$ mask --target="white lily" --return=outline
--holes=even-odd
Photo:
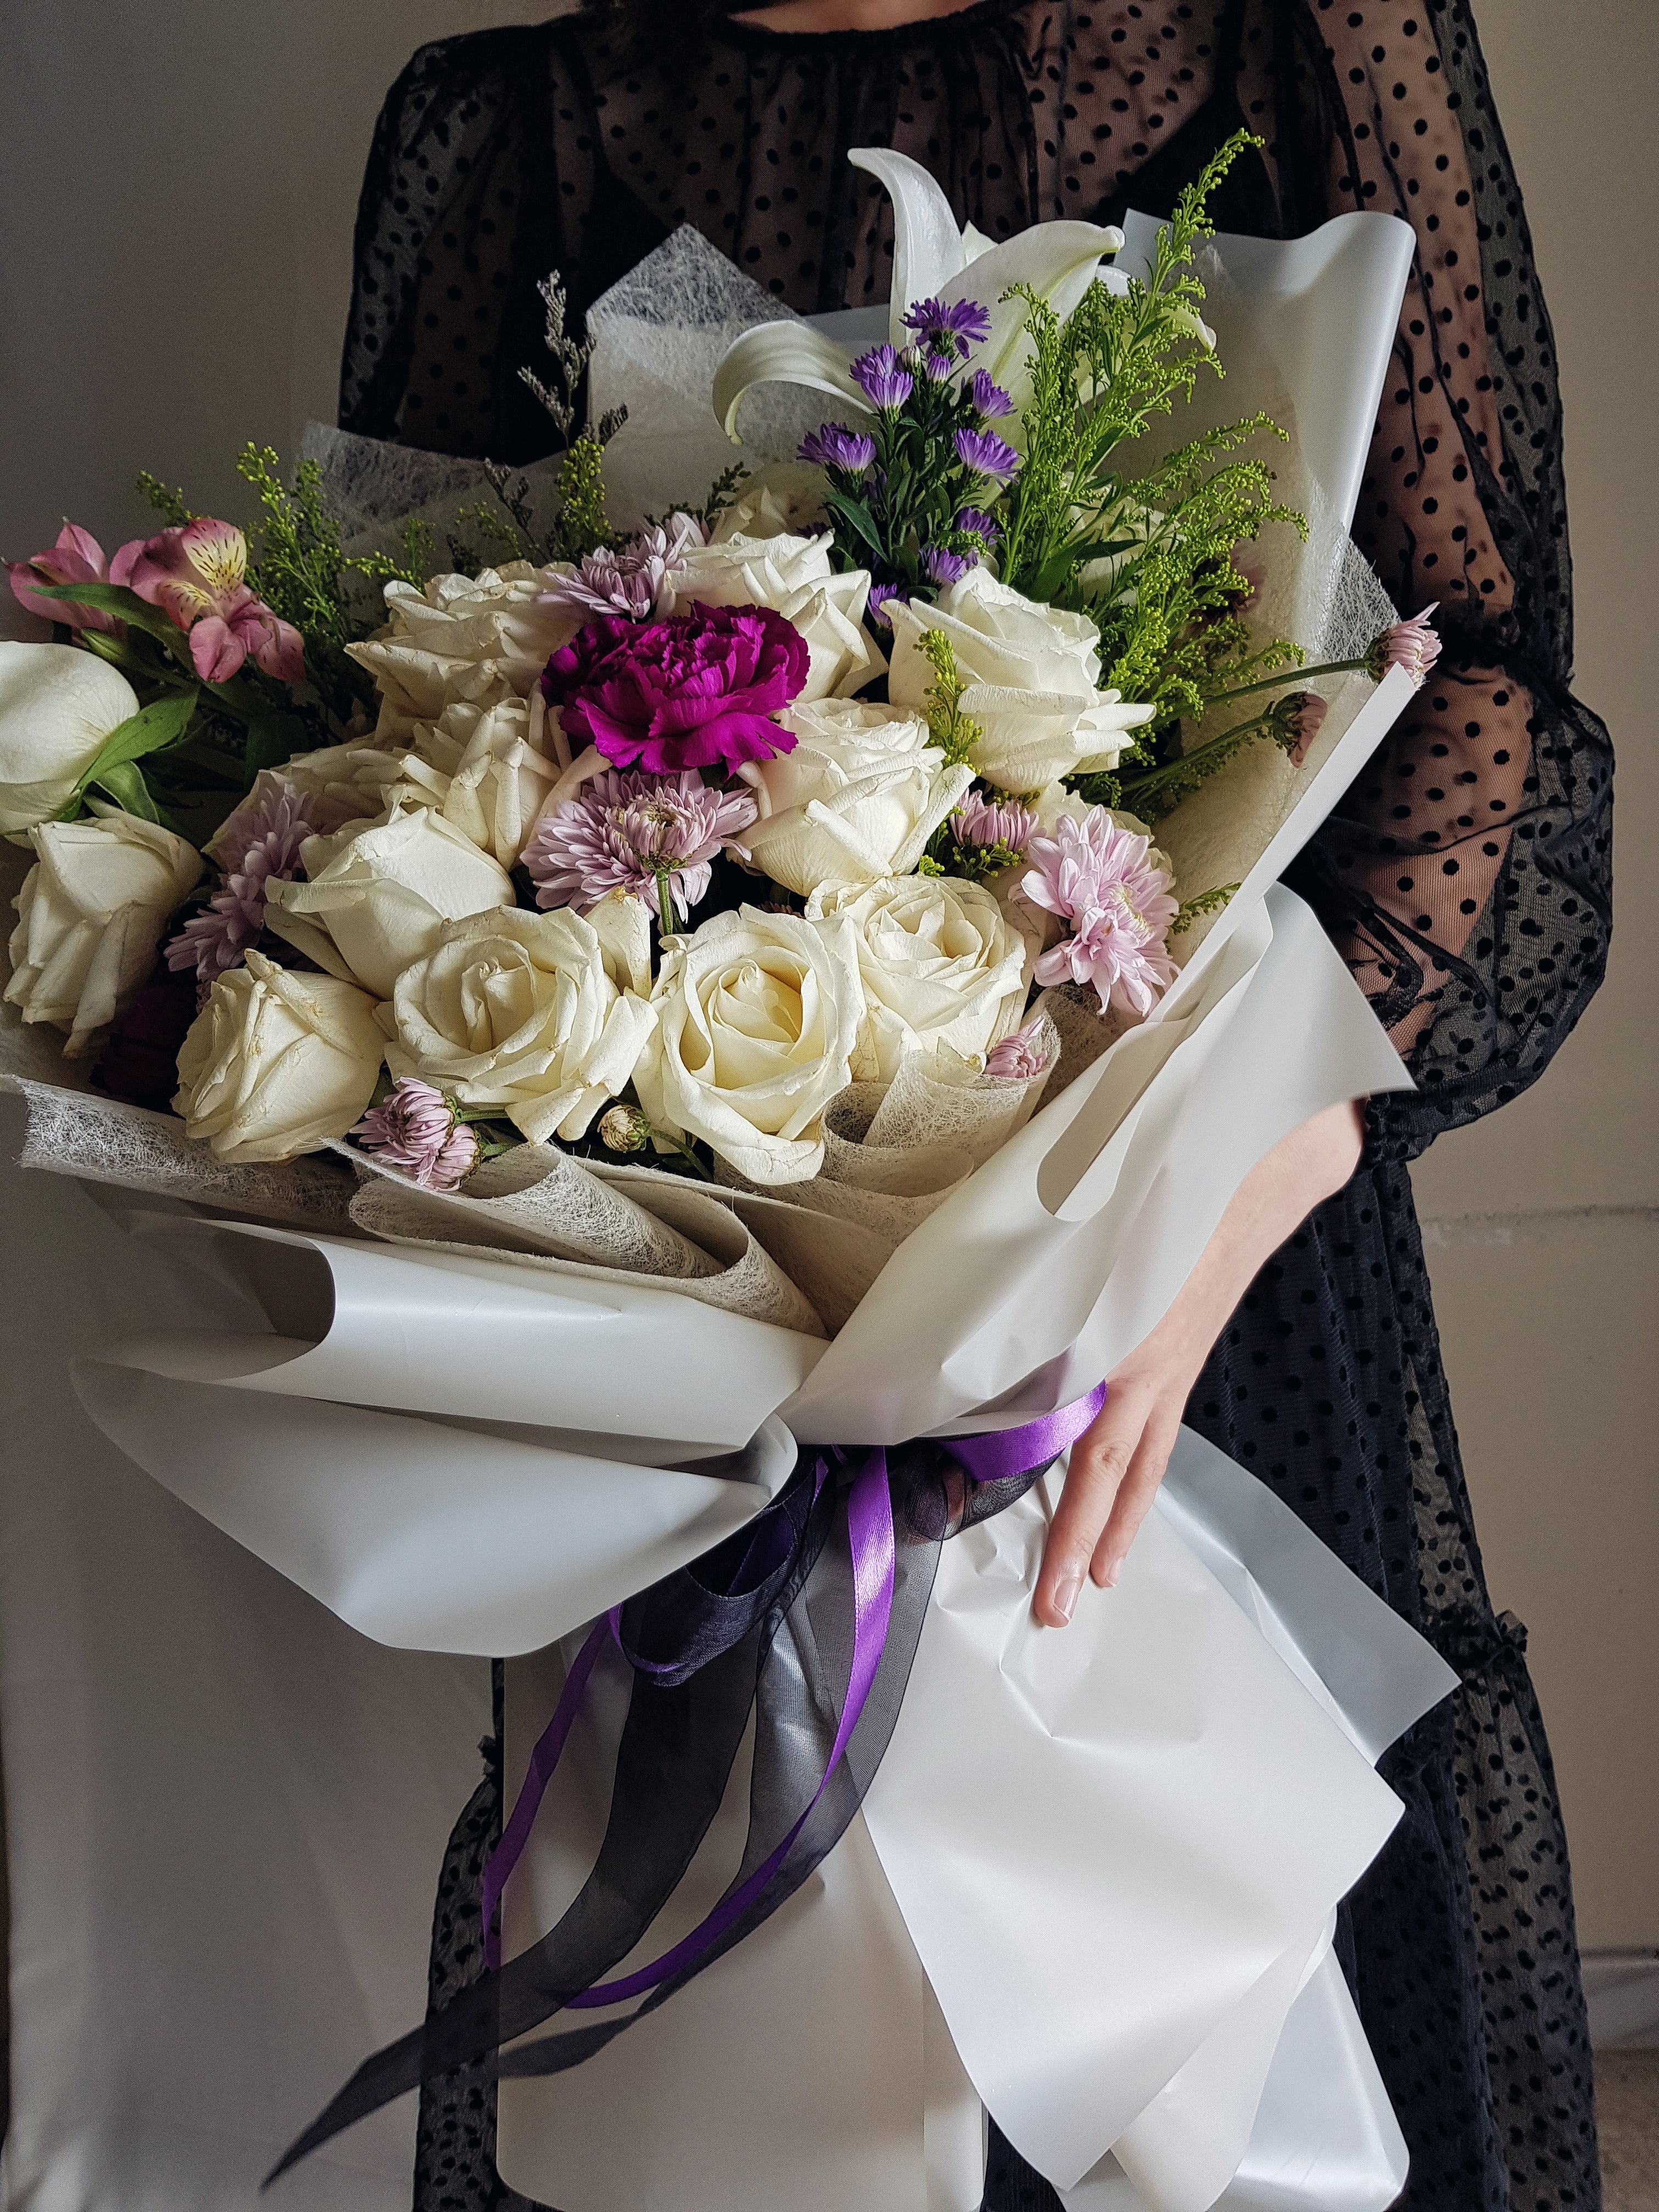
[[[1094,281],[1102,258],[1120,250],[1125,241],[1120,229],[1074,221],[1045,222],[995,246],[972,227],[959,230],[944,190],[921,165],[887,149],[851,149],[849,161],[878,179],[894,204],[894,278],[889,315],[890,341],[896,349],[910,341],[903,315],[918,300],[936,297],[951,305],[972,298],[988,309],[991,333],[972,360],[1018,400],[1021,370],[1030,344],[1023,328],[1028,310],[1023,299],[1002,297],[1016,283],[1028,285],[1061,317],[1070,314]],[[744,396],[758,384],[780,380],[817,390],[859,415],[874,411],[850,374],[850,351],[803,321],[766,322],[742,334],[727,351],[717,369],[713,392],[714,410],[733,442],[740,442],[735,421]]]

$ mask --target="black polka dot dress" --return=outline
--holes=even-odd
[[[893,240],[885,195],[844,160],[849,144],[891,145],[931,169],[957,212],[994,240],[1044,218],[1158,212],[1241,121],[1266,143],[1231,175],[1216,212],[1222,228],[1295,236],[1346,209],[1381,209],[1412,224],[1418,248],[1354,529],[1400,607],[1439,602],[1440,665],[1294,873],[1411,1065],[1419,1091],[1373,1106],[1361,1170],[1267,1265],[1221,1338],[1188,1409],[1189,1420],[1261,1479],[1451,1662],[1463,1684],[1384,1763],[1407,1815],[1343,1914],[1340,1954],[1411,2150],[1410,2212],[1593,2212],[1600,2201],[1588,2046],[1559,1805],[1518,1622],[1492,1614],[1471,1521],[1407,1168],[1431,1139],[1511,1098],[1539,1075],[1601,980],[1609,928],[1610,750],[1603,726],[1571,696],[1571,606],[1554,349],[1521,201],[1462,0],[988,0],[963,13],[883,33],[783,34],[666,7],[470,35],[422,49],[394,86],[378,125],[360,210],[340,418],[346,428],[429,448],[522,461],[547,450],[548,422],[517,380],[541,348],[536,279],[558,265],[580,310],[680,223],[692,223],[777,297],[809,313],[887,298]],[[492,2101],[475,2081],[423,2095],[416,2202],[422,2211],[514,2203],[494,2176]],[[499,1808],[489,1778],[462,1823],[434,1944],[434,1988],[471,1978],[471,1922],[453,1899]],[[1054,2194],[994,2134],[986,2212],[1057,2212]]]

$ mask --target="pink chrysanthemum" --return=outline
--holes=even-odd
[[[988,1054],[984,1073],[988,1078],[1030,1082],[1035,1079],[1048,1066],[1048,1054],[1039,1048],[1037,1041],[1044,1022],[1040,1013],[1022,1028],[1000,1041]]]
[[[1090,808],[1080,821],[1062,814],[1052,837],[1033,836],[1027,854],[1035,864],[1018,886],[1024,898],[1069,924],[1067,935],[1041,956],[1035,970],[1037,981],[1046,985],[1071,981],[1092,984],[1104,1009],[1114,1005],[1122,1012],[1143,1017],[1178,972],[1164,945],[1178,906],[1170,893],[1172,878],[1151,864],[1149,839],[1120,828],[1106,808]]]
[[[616,888],[639,896],[659,918],[659,878],[666,874],[673,908],[666,927],[684,917],[708,892],[714,855],[756,819],[757,804],[748,791],[724,792],[705,784],[694,770],[659,777],[643,770],[607,771],[586,783],[574,799],[562,803],[540,822],[523,855],[543,908],[567,905],[586,912]]]
[[[253,805],[244,805],[226,826],[236,830],[236,842],[228,848],[240,854],[205,908],[187,921],[164,949],[168,967],[177,972],[194,968],[202,991],[206,992],[218,975],[240,963],[248,946],[256,945],[263,931],[268,882],[291,878],[298,867],[301,847],[314,829],[306,814],[304,796],[286,788]]]
[[[1394,666],[1404,667],[1416,685],[1420,686],[1437,660],[1442,642],[1428,620],[1439,604],[1434,601],[1413,617],[1393,625],[1376,638],[1370,650],[1370,672],[1379,682]]]
[[[588,612],[617,615],[639,622],[653,615],[668,575],[682,563],[685,551],[706,542],[702,526],[692,517],[677,511],[665,526],[650,526],[639,532],[618,551],[604,547],[585,556],[571,576],[553,579],[542,596],[545,601]]]
[[[970,792],[949,817],[949,832],[957,847],[968,851],[997,848],[1023,857],[1037,824],[1036,815],[1015,799],[990,801],[976,792]]]
[[[422,1186],[444,1192],[454,1189],[477,1163],[478,1147],[472,1128],[457,1120],[451,1102],[434,1087],[415,1078],[400,1078],[381,1105],[372,1109],[347,1133],[364,1150]]]
[[[1277,734],[1293,767],[1303,766],[1318,735],[1328,712],[1328,702],[1318,693],[1304,690],[1288,694],[1275,703],[1272,714]]]

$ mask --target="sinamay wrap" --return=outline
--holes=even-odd
[[[30,1162],[192,1201],[134,1223],[210,1272],[226,1292],[222,1333],[137,1337],[78,1373],[93,1418],[160,1481],[364,1632],[392,1644],[509,1656],[509,1789],[557,1689],[561,1638],[740,1527],[781,1487],[799,1442],[849,1445],[1015,1423],[1078,1398],[1143,1337],[1175,1295],[1249,1167],[1320,1107],[1407,1080],[1336,953],[1278,877],[1410,696],[1400,676],[1345,688],[1300,775],[1263,747],[1212,786],[1213,812],[1170,826],[1185,887],[1244,879],[1152,1018],[1033,1100],[997,1102],[1007,1139],[989,1153],[983,1096],[847,1097],[834,1114],[826,1174],[811,1193],[762,1194],[537,1157],[446,1200],[324,1158],[278,1170],[222,1169],[163,1117],[59,1090],[34,1037],[7,1041],[30,1111]],[[502,2087],[500,2161],[512,2186],[579,2212],[970,2212],[979,2201],[982,2101],[1074,2212],[1382,2207],[1403,2179],[1403,2150],[1328,1948],[1329,1917],[1398,1814],[1370,1761],[1450,1684],[1441,1663],[1241,1470],[1188,1433],[1117,1592],[1088,1595],[1064,1637],[1036,1631],[1025,1604],[1050,1504],[1047,1490],[946,1544],[894,1741],[844,1841],[776,1917],[623,2042],[570,2075]],[[507,1896],[508,1954],[548,1925],[592,1856],[617,1685],[600,1670],[571,1760]],[[1334,233],[1370,252],[1370,363],[1333,403],[1277,360],[1269,398],[1229,378],[1228,411],[1287,401],[1317,453],[1316,406],[1334,404],[1362,443],[1392,325],[1395,244],[1358,216],[1285,250],[1265,291],[1297,292],[1296,255]],[[1346,562],[1346,619],[1328,608],[1349,489],[1310,465],[1300,502],[1314,509],[1320,558],[1297,565],[1282,624],[1339,656],[1378,627],[1377,601]],[[743,1772],[651,1946],[689,1927],[732,1873],[745,1788]],[[696,279],[688,362],[756,312],[735,271],[679,234]],[[625,436],[672,440],[677,395],[659,349]],[[623,361],[645,265],[611,314],[597,370]],[[373,456],[334,447],[362,489],[363,531],[397,509],[372,488]],[[1241,328],[1260,315],[1246,283],[1230,304]]]

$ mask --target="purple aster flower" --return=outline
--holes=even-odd
[[[971,392],[975,406],[981,416],[989,418],[1001,418],[1012,411],[1013,403],[1010,395],[993,380],[983,368],[975,371],[971,382]]]
[[[234,829],[234,842],[228,848],[238,856],[227,872],[224,884],[202,910],[190,919],[164,948],[167,963],[175,973],[194,969],[201,993],[207,992],[219,974],[240,963],[247,947],[257,944],[264,927],[265,887],[269,881],[291,879],[298,867],[301,846],[314,828],[306,815],[306,796],[284,785],[255,805],[240,808],[228,827]]]
[[[1048,1065],[1048,1055],[1040,1048],[1037,1041],[1045,1018],[1039,1013],[1021,1029],[1000,1041],[988,1054],[984,1072],[988,1078],[1030,1082],[1043,1073]]]
[[[453,1191],[477,1162],[479,1149],[472,1129],[457,1119],[452,1103],[436,1088],[415,1078],[401,1078],[381,1104],[371,1109],[346,1133],[358,1141],[361,1148],[422,1186],[441,1191]]]
[[[555,577],[540,597],[542,602],[641,621],[653,614],[666,576],[682,562],[686,550],[706,542],[702,526],[694,518],[677,511],[665,526],[650,526],[636,533],[619,551],[603,547],[583,557],[572,575]]]
[[[826,423],[804,438],[798,450],[800,460],[822,467],[860,475],[869,468],[875,459],[875,442],[870,436],[838,423]]]
[[[979,557],[976,554],[960,555],[939,548],[927,548],[921,554],[922,568],[933,582],[942,588],[953,584],[978,564]]]
[[[925,343],[937,349],[947,349],[954,356],[965,356],[970,343],[984,341],[990,335],[991,318],[988,309],[976,301],[968,301],[948,304],[936,297],[915,302],[903,316],[904,326],[919,333]]]
[[[956,453],[965,465],[977,473],[997,479],[1010,479],[1019,467],[1019,456],[1009,445],[991,432],[959,428],[953,436]]]
[[[885,611],[890,602],[908,604],[910,596],[908,591],[897,583],[884,583],[872,584],[868,592],[866,604],[869,617],[881,627],[886,629],[891,629],[891,617]]]
[[[914,380],[890,344],[883,344],[869,350],[851,364],[851,374],[875,407],[891,410],[902,404],[914,390]]]
[[[949,817],[950,835],[958,848],[965,851],[999,848],[1023,857],[1037,824],[1036,816],[1013,799],[992,802],[976,792],[970,792]]]
[[[957,531],[979,538],[988,549],[993,548],[1000,542],[1003,534],[1000,526],[991,516],[978,509],[969,507],[960,510],[953,520]]]
[[[714,855],[756,819],[757,803],[747,791],[725,792],[704,783],[693,770],[662,776],[640,770],[620,772],[611,769],[586,783],[574,799],[562,803],[540,821],[522,856],[543,908],[568,905],[579,912],[587,911],[616,888],[640,896],[659,918],[659,878],[666,874],[674,909],[665,926],[672,927],[708,894]]]
[[[924,366],[924,373],[933,382],[940,383],[947,382],[954,372],[956,363],[951,357],[934,352],[927,357]]]

